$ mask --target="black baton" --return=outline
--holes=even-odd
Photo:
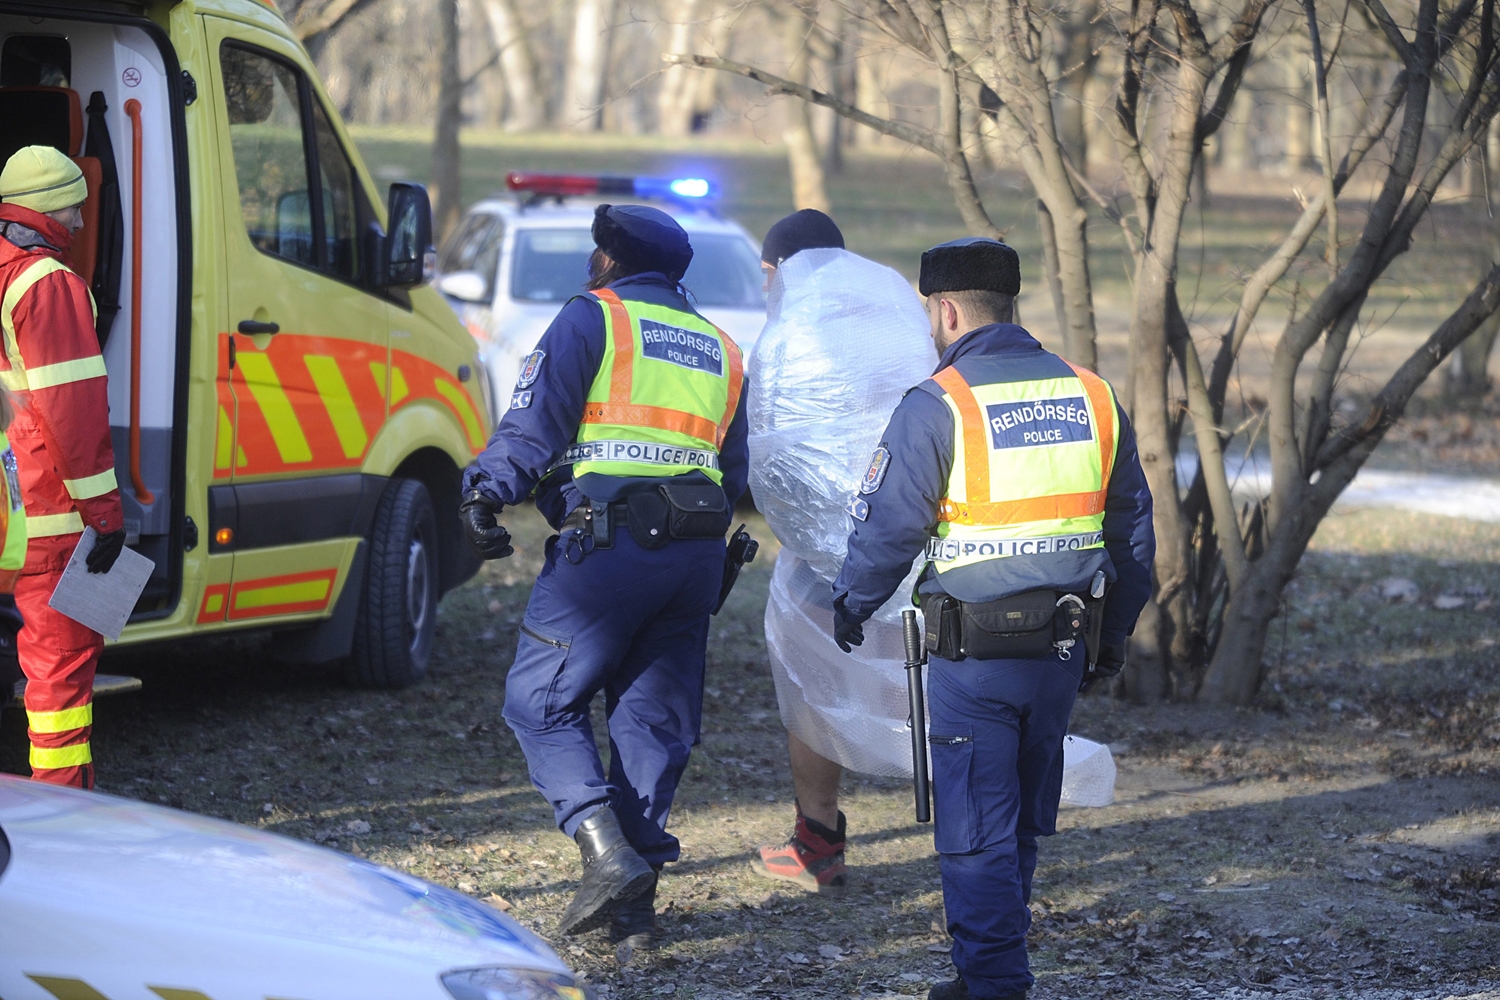
[[[925,662],[925,649],[915,610],[905,610],[902,616],[909,698],[916,817],[917,823],[931,822],[930,790],[927,747],[926,716],[922,669]]]

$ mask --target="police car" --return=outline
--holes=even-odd
[[[9,1000],[162,997],[172,1000],[291,997],[307,1000],[590,1000],[593,991],[578,983],[547,945],[511,918],[467,896],[345,854],[237,825],[121,798],[0,776],[0,995]]]
[[[766,304],[758,244],[741,225],[719,216],[709,208],[717,192],[713,183],[701,178],[596,177],[512,172],[506,179],[511,195],[488,198],[472,206],[440,252],[438,286],[478,342],[498,400],[507,398],[521,373],[522,363],[566,301],[584,290],[587,260],[595,247],[590,233],[596,204],[653,202],[671,215],[689,234],[695,257],[682,282],[699,312],[733,339],[747,355],[765,322]]]

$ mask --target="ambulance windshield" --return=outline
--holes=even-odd
[[[595,247],[588,229],[525,229],[517,231],[510,294],[517,301],[562,302],[584,290],[588,257]],[[740,237],[733,234],[697,234],[690,236],[695,255],[682,284],[692,293],[694,304],[701,307],[763,309],[765,303],[757,253]]]

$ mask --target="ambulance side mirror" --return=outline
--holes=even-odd
[[[386,287],[413,287],[431,282],[436,273],[437,251],[433,244],[431,204],[427,191],[422,185],[400,182],[390,185],[388,204],[388,235],[386,241]]]

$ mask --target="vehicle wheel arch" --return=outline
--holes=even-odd
[[[437,516],[439,539],[439,595],[444,594],[471,578],[478,570],[481,561],[466,542],[458,518],[462,470],[446,450],[429,445],[411,453],[391,473],[391,480],[412,479],[422,482],[427,489]]]

